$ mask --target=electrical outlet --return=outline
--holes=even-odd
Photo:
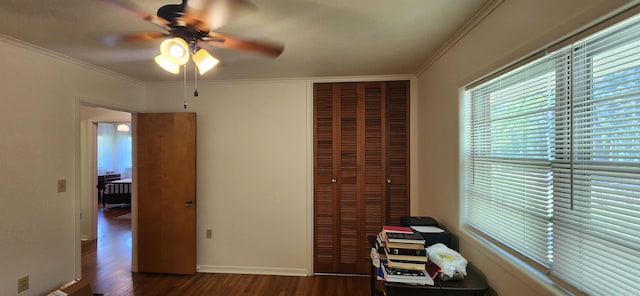
[[[66,179],[61,179],[59,180],[58,181],[58,191],[59,193],[64,192],[66,192]]]
[[[211,239],[212,237],[212,229],[207,229],[206,232],[206,238]]]
[[[23,277],[18,279],[18,293],[20,293],[29,289],[29,276],[25,276]]]

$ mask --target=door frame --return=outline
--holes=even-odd
[[[82,150],[81,132],[82,134],[80,112],[82,106],[107,109],[113,111],[126,112],[132,114],[142,112],[126,106],[118,106],[112,102],[110,102],[83,97],[76,97],[74,107],[75,108],[73,130],[75,140],[74,147],[74,168],[75,172],[74,177],[74,207],[73,211],[74,221],[74,231],[73,242],[75,263],[74,261],[75,278],[82,279],[82,252],[81,248],[82,238],[82,222],[83,218],[88,218],[82,213],[83,205],[83,193],[82,188],[85,186],[90,186],[92,192],[91,196],[95,197],[96,191],[96,181],[81,176],[87,171],[82,169],[83,165],[87,165],[87,163],[83,163]],[[131,198],[132,206],[131,229],[132,233],[131,264],[134,273],[137,269],[137,215],[134,211],[134,205],[137,206],[137,198],[134,179],[132,186],[132,194]],[[132,147],[132,172],[134,172],[137,165],[134,151],[135,147]],[[98,203],[97,199],[90,197],[91,207],[97,209]],[[89,216],[92,222],[97,219],[97,211],[91,211]],[[135,141],[133,133],[135,129],[132,121],[132,146]],[[97,171],[97,166],[93,168]]]

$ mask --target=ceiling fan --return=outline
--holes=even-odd
[[[216,65],[219,61],[209,54],[203,47],[207,45],[218,47],[241,50],[258,53],[273,58],[280,56],[284,50],[284,46],[276,43],[245,39],[235,36],[211,31],[224,25],[230,20],[256,8],[249,0],[182,0],[182,4],[167,4],[158,9],[156,15],[147,13],[130,0],[101,0],[133,13],[140,18],[162,28],[163,32],[146,32],[130,34],[119,38],[124,41],[152,40],[166,37],[160,48],[161,54],[155,58],[156,62],[166,70],[173,73],[179,73],[179,66],[185,64],[191,55],[201,75]]]

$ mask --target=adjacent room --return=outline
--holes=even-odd
[[[0,208],[0,295],[45,295],[76,279],[105,295],[419,295],[463,290],[461,295],[635,295],[640,289],[640,94],[640,0],[340,0],[74,0],[50,1],[23,0],[0,2],[0,60],[3,106],[0,110],[0,154],[2,199],[7,206]],[[399,229],[429,216],[449,235],[445,244],[467,260],[467,275],[447,279],[442,268],[434,273],[435,284],[421,283],[418,287],[375,277],[389,262],[377,256],[389,248],[375,244],[384,225]]]

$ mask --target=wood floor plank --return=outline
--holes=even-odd
[[[82,271],[83,279],[89,281],[95,293],[101,293],[107,296],[151,296],[155,295],[182,296],[219,295],[232,296],[369,296],[369,278],[361,276],[318,275],[305,277],[289,276],[198,273],[194,276],[136,273],[131,273],[131,240],[130,219],[126,215],[131,212],[129,207],[112,206],[106,209],[99,209],[98,222],[98,240],[82,243]]]

